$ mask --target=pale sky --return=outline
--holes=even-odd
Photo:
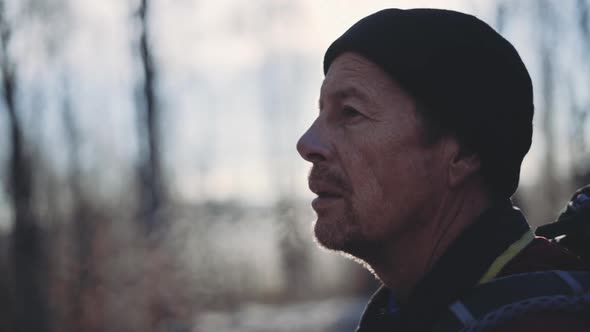
[[[154,0],[152,14],[153,48],[159,71],[159,100],[164,111],[162,123],[168,171],[177,191],[187,199],[228,199],[265,202],[276,198],[279,191],[307,196],[306,174],[309,165],[298,157],[295,148],[296,140],[312,121],[316,113],[318,92],[323,76],[321,67],[323,52],[331,42],[362,17],[387,7],[431,7],[452,9],[472,13],[486,21],[493,20],[490,1],[435,1],[415,0],[411,1],[273,0],[256,1],[238,0],[199,1],[195,0]],[[72,1],[71,28],[64,37],[59,63],[68,71],[80,128],[88,138],[82,143],[82,154],[89,169],[107,161],[113,165],[105,170],[104,186],[121,186],[120,170],[128,168],[137,148],[133,95],[140,70],[133,49],[138,29],[133,23],[132,2],[116,0]],[[533,149],[525,161],[522,176],[523,183],[534,181],[538,172],[539,149]],[[526,32],[509,36],[528,66],[536,54],[526,46],[528,36]],[[47,107],[48,115],[59,119],[59,99]],[[28,78],[32,83],[39,80],[39,72],[29,69]],[[60,132],[59,120],[52,127],[53,133]],[[30,68],[38,68],[40,64],[32,59]],[[536,71],[529,66],[532,77]],[[537,139],[534,144],[543,146]]]

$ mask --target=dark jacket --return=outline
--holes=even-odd
[[[480,216],[475,222],[464,231],[442,256],[432,269],[417,285],[407,300],[399,310],[391,311],[390,306],[390,291],[384,287],[380,288],[369,302],[361,319],[357,332],[429,331],[440,315],[450,304],[459,299],[467,291],[478,284],[485,275],[489,275],[491,266],[496,266],[497,259],[532,232],[521,212],[507,201],[496,205]],[[574,255],[543,238],[532,238],[531,234],[530,240],[505,264],[495,273],[494,277],[526,272],[560,269],[565,270],[590,270],[590,268]],[[545,328],[553,324],[569,324],[573,330],[568,327],[568,331],[574,331],[577,323],[587,327],[583,331],[589,330],[590,320],[570,314],[559,313],[548,314],[530,314],[502,326],[496,331],[557,331]],[[529,324],[535,324],[534,328]]]

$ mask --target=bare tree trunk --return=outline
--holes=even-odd
[[[579,17],[579,26],[585,38],[586,47],[590,48],[590,0],[577,0],[577,10]]]
[[[590,161],[590,149],[586,141],[588,132],[587,127],[590,111],[590,103],[586,102],[580,102],[575,104],[572,110],[572,120],[573,134],[570,143],[570,151],[575,158],[573,168],[575,185],[578,187],[589,183],[590,179],[590,167],[588,162]],[[578,27],[581,31],[584,54],[590,55],[590,0],[577,0],[576,13],[578,16]],[[588,74],[590,68],[586,68]],[[569,91],[574,91],[571,87]]]
[[[80,159],[79,148],[80,136],[76,125],[73,111],[70,102],[70,91],[66,81],[64,81],[63,112],[63,118],[66,137],[68,138],[69,166],[70,185],[73,201],[72,211],[73,241],[76,247],[73,280],[69,296],[71,310],[70,315],[72,319],[70,322],[72,331],[92,331],[103,330],[98,326],[92,325],[93,320],[88,317],[90,311],[95,316],[99,316],[103,308],[99,305],[102,303],[100,296],[92,294],[92,303],[89,303],[91,291],[97,286],[96,273],[96,263],[93,252],[97,229],[92,207],[88,202],[87,197],[82,185],[82,177],[80,169]]]
[[[12,150],[10,155],[9,182],[14,219],[14,224],[12,238],[12,260],[14,276],[15,304],[14,331],[37,331],[41,332],[49,331],[47,300],[43,285],[46,269],[46,258],[43,253],[40,229],[33,213],[32,198],[33,187],[32,180],[32,168],[30,156],[26,153],[24,137],[16,106],[16,77],[14,64],[9,59],[8,48],[11,32],[5,13],[4,1],[0,1],[0,33],[1,51],[0,64],[2,72],[2,90],[9,121],[9,132]]]
[[[310,257],[300,225],[293,187],[285,179],[293,174],[292,170],[284,168],[285,164],[272,159],[268,161],[272,185],[278,195],[274,208],[276,222],[278,223],[279,252],[287,291],[290,298],[294,298],[308,296],[311,289],[310,280]],[[261,91],[263,94],[265,118],[269,134],[273,139],[268,141],[268,155],[274,157],[280,155],[282,147],[281,143],[285,141],[290,127],[294,122],[293,114],[298,113],[289,105],[285,105],[286,93],[294,94],[298,92],[296,88],[298,84],[294,80],[298,79],[297,73],[303,68],[297,56],[286,53],[274,53],[268,56],[262,69]]]
[[[142,101],[139,112],[140,116],[140,142],[142,142],[141,157],[139,169],[140,175],[141,205],[140,217],[148,234],[156,230],[160,225],[162,221],[159,214],[165,199],[165,190],[162,175],[162,165],[160,149],[161,143],[159,129],[159,111],[156,98],[155,83],[155,74],[154,62],[149,43],[149,28],[148,24],[149,0],[141,0],[139,11],[139,16],[141,27],[140,46],[140,52],[144,78],[142,89]]]
[[[555,89],[555,65],[553,60],[554,56],[553,52],[554,46],[553,39],[545,37],[540,42],[540,52],[542,76],[542,85],[541,87],[543,104],[542,121],[542,131],[545,143],[545,156],[543,174],[546,202],[551,211],[558,211],[561,194],[561,187],[557,177],[556,160],[556,143],[555,132],[556,128],[554,123],[555,115],[554,95]],[[538,3],[539,16],[540,21],[551,26],[557,25],[555,16],[551,11],[550,4],[546,1]]]

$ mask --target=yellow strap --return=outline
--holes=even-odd
[[[507,263],[511,260],[519,253],[529,244],[532,242],[535,237],[534,233],[529,228],[521,238],[512,244],[498,257],[494,261],[483,276],[479,281],[478,284],[481,284],[489,281],[496,277]]]

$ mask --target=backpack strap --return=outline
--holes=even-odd
[[[451,304],[438,320],[433,331],[483,331],[528,313],[547,311],[584,312],[590,312],[590,272],[553,270],[512,275],[495,279],[475,287],[459,300]]]
[[[590,185],[586,185],[576,191],[556,221],[552,223],[538,227],[536,231],[537,235],[545,237],[559,244],[577,255],[586,263],[590,263]]]

